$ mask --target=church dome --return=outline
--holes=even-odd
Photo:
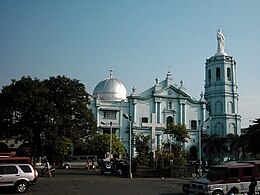
[[[98,83],[94,90],[93,94],[95,97],[99,97],[102,100],[120,101],[126,99],[127,93],[126,89],[123,83],[117,79],[111,77],[113,76],[111,74],[110,77]]]

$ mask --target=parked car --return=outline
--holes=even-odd
[[[212,166],[206,174],[193,181],[188,184],[183,184],[183,192],[190,194],[196,194],[219,195],[230,194],[234,191],[239,194],[248,193],[251,180],[253,178],[258,181],[260,180],[260,161],[254,160],[256,161],[230,162],[220,165]],[[256,193],[260,193],[260,185],[258,184],[255,188]]]
[[[17,192],[22,193],[26,192],[30,186],[31,185],[35,185],[37,180],[38,174],[38,172],[29,164],[0,164],[0,187],[13,187],[15,188]]]
[[[90,162],[92,166],[97,167],[98,163],[97,165],[97,156],[95,155],[88,155],[84,156],[73,156],[69,158],[69,160],[62,163],[62,167],[66,168],[64,169],[77,168],[89,168],[89,166]]]

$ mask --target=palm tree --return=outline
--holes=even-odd
[[[227,150],[228,158],[231,159],[237,160],[239,155],[239,136],[237,135],[231,134],[227,134],[225,138],[225,139],[227,143],[226,146],[227,144]],[[235,158],[232,158],[233,157]]]
[[[225,139],[216,134],[208,136],[208,138],[206,142],[206,149],[208,157],[209,162],[219,163],[217,162],[222,158],[224,152],[225,144]]]

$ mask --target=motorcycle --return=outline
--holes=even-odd
[[[43,177],[44,176],[48,175],[48,176],[53,177],[55,176],[55,168],[53,167],[51,167],[49,171],[48,172],[48,168],[45,166],[44,168],[40,170],[39,176]],[[49,175],[49,172],[50,170],[51,176]]]

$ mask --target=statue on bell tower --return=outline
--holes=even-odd
[[[222,32],[221,33],[221,29],[218,29],[217,34],[217,39],[218,43],[217,48],[217,53],[220,53],[224,54],[225,52],[224,53],[225,38]]]

